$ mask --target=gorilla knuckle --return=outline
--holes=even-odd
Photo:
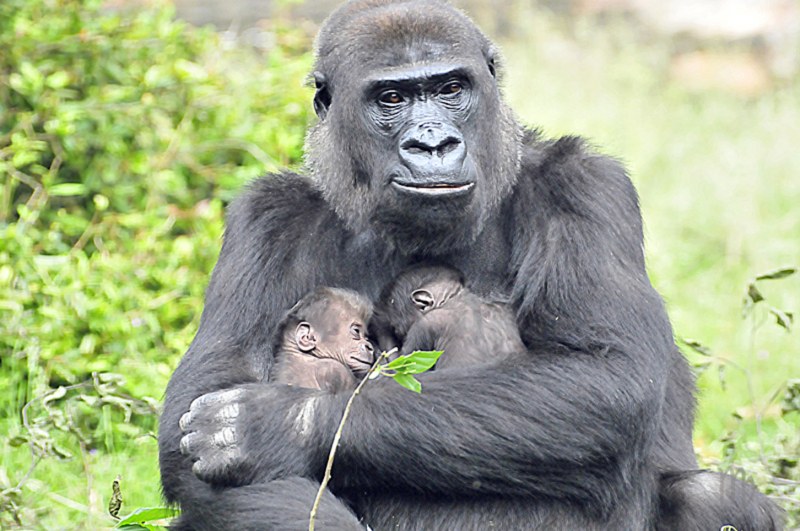
[[[224,424],[231,424],[240,417],[240,404],[235,402],[233,403],[225,404],[217,413],[214,419]]]
[[[194,400],[190,406],[190,410],[197,410],[209,406],[232,403],[240,399],[244,394],[244,389],[225,389],[204,394]]]
[[[179,420],[179,426],[182,432],[186,433],[186,432],[190,431],[189,429],[194,419],[194,412],[190,411],[183,414]]]
[[[215,473],[215,469],[209,466],[208,461],[204,460],[197,460],[192,466],[192,473],[200,479],[204,481],[208,482],[214,479]]]
[[[201,444],[203,437],[199,434],[195,432],[192,432],[185,435],[181,438],[179,447],[181,454],[185,456],[189,456],[193,455]]]
[[[226,427],[214,433],[212,437],[212,444],[218,448],[223,448],[235,445],[238,441],[238,434],[234,427]]]

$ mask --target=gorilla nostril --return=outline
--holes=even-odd
[[[435,148],[432,147],[416,140],[411,140],[404,143],[401,148],[411,154],[432,154]]]
[[[449,137],[436,148],[437,155],[442,158],[456,149],[461,143],[461,141],[453,137]]]

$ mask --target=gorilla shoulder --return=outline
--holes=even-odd
[[[319,189],[310,177],[291,172],[286,172],[277,174],[269,174],[252,181],[238,198],[232,202],[228,210],[228,224],[239,221],[245,225],[259,224],[262,217],[276,220],[284,218],[288,221],[296,217],[300,214],[305,214],[329,211]]]
[[[625,224],[636,230],[641,224],[638,197],[634,187],[622,163],[613,157],[599,153],[585,139],[575,136],[566,136],[555,139],[543,139],[538,130],[527,130],[523,140],[521,172],[516,191],[523,196],[519,198],[528,211],[532,204],[539,204],[542,213],[574,215],[588,220],[611,225]]]

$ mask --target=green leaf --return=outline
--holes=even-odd
[[[750,283],[748,287],[747,295],[753,303],[757,303],[763,301],[764,299],[763,295],[759,291],[754,283]]]
[[[86,186],[82,183],[60,183],[52,186],[48,188],[48,194],[51,196],[77,196],[84,195],[87,191]]]
[[[421,383],[412,376],[408,374],[398,373],[393,375],[393,379],[400,385],[411,391],[418,393],[421,393]]]
[[[759,275],[755,278],[756,281],[765,280],[776,280],[785,278],[790,276],[797,272],[797,268],[793,267],[789,267],[785,268],[782,268]]]
[[[46,82],[47,86],[51,88],[57,89],[62,88],[68,85],[70,80],[69,75],[66,71],[57,71],[47,77]]]
[[[784,396],[781,402],[781,407],[783,414],[786,414],[793,411],[800,412],[800,379],[792,379],[787,382]]]
[[[25,435],[17,435],[7,440],[7,443],[12,447],[18,447],[29,442],[29,438]]]
[[[777,308],[771,307],[770,306],[769,311],[776,319],[777,324],[782,327],[788,331],[791,331],[793,322],[793,314],[790,312],[785,312]]]
[[[383,366],[385,369],[395,371],[404,371],[404,369],[412,365],[412,361],[409,360],[407,356],[401,356]]]
[[[208,78],[208,74],[204,68],[196,63],[182,59],[178,59],[174,65],[175,71],[178,75],[179,79],[184,80],[188,80],[194,82],[203,82]]]
[[[149,508],[140,508],[122,519],[117,524],[117,529],[127,525],[144,524],[154,521],[175,517],[177,513],[174,509],[166,507],[151,507]]]
[[[442,355],[443,351],[415,351],[410,354],[401,356],[387,364],[385,368],[404,374],[417,374],[425,372],[431,369]]]

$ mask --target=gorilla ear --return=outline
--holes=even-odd
[[[297,325],[295,333],[295,341],[299,349],[303,352],[309,352],[315,349],[317,341],[310,323],[303,321]]]
[[[414,291],[411,295],[411,299],[417,309],[419,309],[421,312],[425,312],[433,308],[435,301],[433,296],[431,292],[427,290],[423,289],[419,289]]]
[[[497,52],[495,49],[490,49],[486,54],[486,61],[489,71],[493,78],[496,78],[497,76],[496,62]]]
[[[320,120],[324,119],[331,104],[331,97],[326,78],[321,72],[314,72],[313,75],[316,91],[313,101],[314,110]]]

